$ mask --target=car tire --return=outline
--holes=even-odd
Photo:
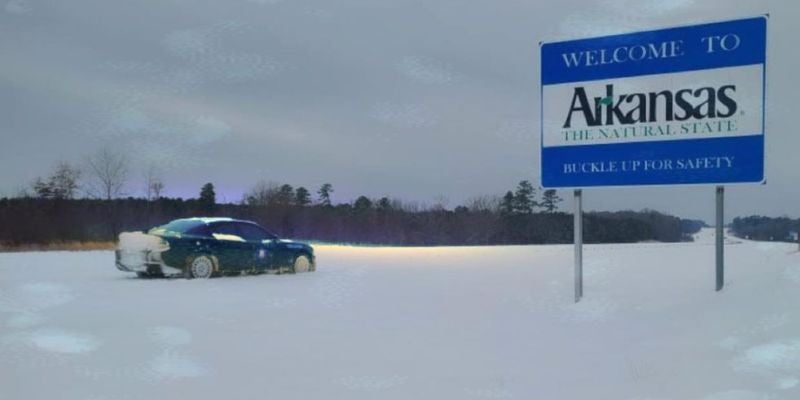
[[[298,273],[309,272],[313,270],[312,264],[308,256],[304,255],[300,255],[296,257],[292,265],[291,273]]]
[[[205,279],[209,278],[213,275],[214,271],[214,261],[211,257],[204,255],[200,255],[190,260],[187,270],[190,278],[201,279]]]

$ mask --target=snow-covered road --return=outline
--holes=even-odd
[[[726,290],[714,293],[714,250],[709,230],[696,243],[672,244],[588,245],[585,250],[585,300],[575,305],[572,300],[572,246],[541,246],[446,248],[365,248],[317,245],[319,266],[316,274],[269,275],[201,280],[166,279],[140,280],[114,269],[112,252],[62,252],[0,254],[0,399],[610,399],[654,399],[752,400],[800,398],[800,258],[795,245],[733,241],[726,248],[727,267]]]

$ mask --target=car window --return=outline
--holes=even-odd
[[[175,220],[165,225],[155,228],[167,231],[183,233],[189,233],[190,230],[194,228],[205,226],[206,225],[202,221],[190,219],[178,219],[180,220]]]
[[[184,233],[191,234],[201,236],[209,236],[209,228],[204,223],[203,225],[199,225],[195,227],[189,229]]]
[[[210,226],[211,235],[217,240],[232,241],[246,241],[242,237],[235,223],[225,222],[227,223],[217,223]]]
[[[261,228],[253,224],[241,223],[237,224],[242,238],[248,241],[260,241],[273,238],[272,235],[267,232]]]

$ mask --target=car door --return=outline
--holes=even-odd
[[[274,239],[276,237],[257,225],[252,223],[239,223],[238,228],[242,236],[248,243],[252,245],[254,260],[256,269],[263,270],[272,268],[274,261],[274,256],[273,251],[275,244]]]
[[[237,222],[218,222],[210,225],[211,234],[214,239],[213,253],[218,258],[220,269],[230,271],[239,271],[255,268],[255,246],[243,238]]]

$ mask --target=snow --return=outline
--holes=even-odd
[[[156,251],[163,250],[164,246],[161,239],[156,236],[147,234],[140,232],[124,232],[119,235],[118,249],[130,252],[144,251],[147,250]]]
[[[726,250],[726,289],[715,293],[713,231],[703,231],[695,243],[591,245],[585,247],[585,299],[574,304],[571,245],[540,246],[411,248],[316,246],[318,270],[311,274],[232,277],[207,280],[139,279],[115,269],[113,252],[0,253],[0,399],[145,399],[180,398],[209,399],[446,399],[775,400],[800,398],[800,254],[794,244],[760,243],[728,238]]]
[[[245,241],[242,237],[235,235],[229,234],[225,234],[216,233],[212,234],[215,239],[219,240],[236,241],[241,242],[245,242]]]
[[[57,330],[41,330],[33,332],[30,336],[31,343],[40,350],[46,352],[69,353],[81,353],[93,351],[99,346],[96,341],[91,335],[79,334]]]

